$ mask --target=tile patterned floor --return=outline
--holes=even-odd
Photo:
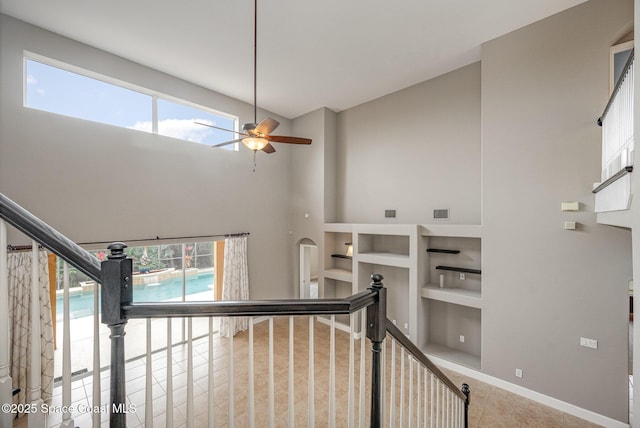
[[[573,427],[595,427],[596,425],[460,374],[444,370],[456,385],[469,384],[471,389],[470,424],[471,428],[530,427],[550,428]],[[278,318],[274,323],[275,427],[288,426],[288,370],[289,346],[288,320]],[[316,322],[314,332],[315,426],[327,426],[328,421],[329,328],[324,324]],[[295,426],[307,426],[308,318],[296,318],[294,347],[295,363],[294,389],[295,393]],[[256,373],[261,374],[255,378],[256,427],[268,426],[268,322],[255,325],[254,365]],[[245,331],[234,338],[233,369],[235,427],[247,427],[248,407],[248,337]],[[193,354],[195,427],[207,426],[207,409],[209,372],[208,367],[208,340],[204,338],[194,341]],[[227,427],[229,347],[228,340],[214,336],[215,427]],[[336,426],[346,426],[348,418],[348,392],[349,341],[347,333],[336,331]],[[146,362],[143,357],[127,363],[127,402],[137,410],[127,415],[127,425],[132,428],[144,426],[145,384]],[[173,421],[170,425],[176,427],[186,426],[187,400],[187,346],[173,346]],[[153,427],[166,427],[166,350],[152,355]],[[75,427],[91,427],[91,415],[81,411],[92,403],[93,377],[86,377],[72,382],[72,406],[75,410],[73,416]],[[355,420],[358,421],[359,358],[360,342],[355,340]],[[109,372],[101,372],[101,403],[108,403]],[[59,427],[63,415],[54,412],[47,420],[47,427]],[[53,406],[62,405],[61,387],[54,388]],[[387,398],[389,397],[390,367],[388,363],[386,373]],[[405,373],[405,397],[408,396],[408,364]],[[26,426],[22,417],[15,422],[14,427]],[[365,414],[367,421],[369,397],[365,396]],[[108,426],[107,415],[102,413],[102,426]],[[369,344],[365,342],[367,367],[369,359]],[[400,396],[399,380],[396,385],[396,403]],[[396,404],[396,420],[399,423],[400,407]],[[396,375],[399,379],[400,368],[398,357]],[[409,407],[405,402],[405,423]],[[388,342],[387,351],[388,360],[390,355]],[[386,413],[388,419],[389,409],[387,404]]]

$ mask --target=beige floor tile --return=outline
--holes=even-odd
[[[595,427],[596,425],[452,371],[443,370],[455,385],[469,384],[471,389],[471,405],[469,411],[469,426],[473,428],[528,427],[560,428]],[[346,426],[351,405],[356,424],[360,417],[360,340],[354,341],[354,357],[353,396],[349,382],[349,335],[340,331],[335,332],[335,413],[337,426]],[[274,366],[273,371],[274,409],[273,418],[277,426],[287,426],[289,418],[289,321],[285,318],[274,320]],[[327,426],[329,417],[330,328],[316,321],[314,333],[314,420],[316,426]],[[295,317],[294,362],[294,426],[308,426],[308,370],[309,364],[308,321],[307,317]],[[264,322],[254,327],[254,391],[255,427],[269,427],[269,392],[268,323]],[[249,356],[248,333],[237,334],[233,341],[233,426],[244,427],[248,425],[249,405]],[[229,381],[229,339],[215,336],[213,340],[214,348],[214,418],[216,427],[228,427]],[[208,417],[209,353],[209,340],[205,338],[193,341],[194,409],[193,419],[196,427],[207,426]],[[172,428],[186,426],[188,351],[186,345],[177,345],[172,349],[173,415]],[[410,364],[404,361],[404,394],[400,386],[402,365],[400,359],[400,350],[396,346],[396,362],[394,380],[391,375],[391,345],[388,340],[386,348],[387,363],[384,379],[386,398],[390,398],[393,384],[395,397],[393,418],[399,423],[401,417],[406,424],[409,416],[409,396]],[[137,411],[126,416],[129,427],[144,426],[146,393],[146,357],[127,362],[127,385],[128,401],[136,406]],[[152,354],[153,427],[166,427],[166,377],[167,355],[166,350]],[[427,379],[427,391],[424,390],[424,371],[420,371],[421,383],[417,383],[417,365],[413,365],[413,418],[423,419],[425,394],[428,402],[427,417],[443,421],[443,414],[431,411],[431,375]],[[88,404],[92,393],[92,377],[87,377],[73,384],[72,402]],[[364,413],[366,422],[369,417],[370,389],[370,344],[365,341],[364,388]],[[108,401],[109,372],[101,372],[102,404]],[[90,415],[78,414],[73,417],[77,426],[90,426]],[[52,415],[48,421],[48,426],[58,426],[62,415]],[[61,387],[54,388],[53,402],[61,404]],[[385,405],[385,427],[390,422],[391,408],[388,401]],[[106,426],[107,415],[102,415],[102,426]],[[420,387],[420,402],[415,402]],[[25,425],[20,419],[14,426]],[[158,329],[162,328],[167,323],[158,323]],[[404,405],[399,402],[404,395]]]

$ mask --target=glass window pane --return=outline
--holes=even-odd
[[[632,48],[626,50],[614,53],[613,60],[614,61],[613,68],[614,75],[613,78],[613,85],[617,84],[618,81],[632,51]]]
[[[31,60],[26,60],[26,88],[25,105],[31,108],[112,125],[151,132],[152,97],[135,91]]]
[[[158,134],[208,145],[213,145],[232,140],[236,138],[237,134],[196,124],[195,122],[202,122],[233,131],[235,128],[235,119],[230,118],[215,114],[201,109],[169,101],[162,99],[158,99]],[[233,149],[237,145],[233,144],[223,147]]]

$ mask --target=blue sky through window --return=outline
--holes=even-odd
[[[153,132],[153,96],[109,83],[32,60],[27,58],[26,65],[25,106],[64,115],[147,132]],[[158,98],[157,103],[158,134],[166,136],[211,145],[234,139],[237,134],[214,129],[195,124],[196,120],[227,129],[234,130],[235,119],[216,114],[202,109]],[[232,149],[235,145],[225,146]]]
[[[31,60],[27,60],[26,65],[27,79],[26,104],[29,107],[83,119],[124,127],[129,127],[140,121],[150,121],[152,113],[152,97],[147,95]]]
[[[200,109],[162,99],[158,99],[158,134],[164,135],[196,142],[200,142],[208,145],[212,145],[235,139],[237,134],[214,129],[193,123],[197,121],[211,124],[225,129],[234,130],[234,119],[223,117]],[[233,148],[233,145],[224,147]]]

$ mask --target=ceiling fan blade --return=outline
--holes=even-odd
[[[266,146],[261,150],[268,154],[273,153],[277,150],[275,149],[270,143],[266,145]]]
[[[216,129],[220,130],[234,133],[239,134],[245,136],[249,136],[249,134],[244,133],[219,127],[209,124],[202,122],[195,121],[194,123],[200,125],[205,126]]]
[[[265,138],[269,139],[270,141],[282,143],[297,144],[303,144],[307,145],[312,143],[312,140],[308,138],[295,137],[287,136],[276,136],[270,135],[272,136],[266,136]]]
[[[271,118],[266,118],[263,120],[256,126],[255,131],[261,133],[265,135],[269,134],[279,126],[279,122]]]
[[[241,142],[242,141],[244,137],[242,138],[240,138],[228,141],[214,145],[210,146],[213,147],[220,147],[235,143],[237,142]]]

